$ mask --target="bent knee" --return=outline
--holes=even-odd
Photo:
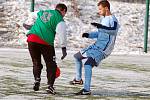
[[[78,53],[74,54],[74,58],[79,59],[79,60],[83,58],[83,57],[79,51]]]
[[[92,67],[96,66],[96,62],[95,61],[92,57],[89,57],[85,63],[85,65],[91,65]]]

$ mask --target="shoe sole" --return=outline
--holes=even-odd
[[[85,94],[81,93],[75,93],[75,95],[91,95],[91,93],[83,93]]]
[[[70,85],[83,85],[83,83],[71,82],[70,81]]]
[[[46,89],[47,93],[49,93],[55,95],[57,93],[50,91],[52,90]]]

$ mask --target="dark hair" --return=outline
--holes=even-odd
[[[65,8],[65,12],[67,12],[67,6],[64,4],[60,3],[56,5],[56,9],[60,9],[62,12]]]
[[[110,9],[110,4],[107,0],[103,0],[99,2],[98,5],[98,6],[102,5],[104,7],[108,7],[109,11]]]

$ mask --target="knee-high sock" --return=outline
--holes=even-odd
[[[90,65],[84,65],[85,72],[85,76],[84,89],[88,91],[90,91],[91,82],[92,72],[92,66]]]
[[[81,80],[82,78],[82,61],[76,58],[75,59],[76,71],[76,80]]]

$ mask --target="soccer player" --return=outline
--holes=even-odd
[[[76,75],[73,81],[70,81],[70,84],[75,85],[75,84],[79,84],[81,85],[83,84],[82,75],[82,60],[85,59],[86,59],[86,62],[84,64],[85,76],[84,81],[84,85],[83,89],[82,89],[77,93],[75,94],[80,95],[90,95],[91,93],[90,87],[91,85],[92,69],[94,66],[98,66],[101,61],[110,55],[114,47],[115,42],[118,30],[119,27],[118,22],[115,16],[111,14],[110,9],[110,4],[107,0],[103,0],[98,3],[99,13],[99,15],[103,17],[102,18],[99,23],[90,23],[94,26],[98,28],[98,30],[93,32],[85,33],[82,34],[82,37],[87,38],[92,38],[90,39],[97,38],[96,42],[85,48],[80,51],[74,55],[76,68]]]
[[[37,17],[33,25],[32,26],[24,24],[23,26],[27,29],[30,29],[27,35],[28,48],[32,59],[33,65],[33,73],[35,81],[34,84],[33,89],[36,91],[40,90],[39,89],[41,78],[41,73],[43,66],[41,62],[41,55],[42,55],[46,64],[47,78],[48,82],[47,92],[51,94],[55,94],[55,90],[53,86],[55,81],[56,76],[57,66],[55,59],[55,55],[54,42],[56,32],[58,34],[62,50],[63,57],[62,55],[61,59],[63,59],[65,58],[67,54],[66,49],[66,25],[63,18],[65,15],[67,11],[67,8],[65,4],[60,4],[62,3],[58,4],[57,3],[55,10],[42,10],[37,13]]]

